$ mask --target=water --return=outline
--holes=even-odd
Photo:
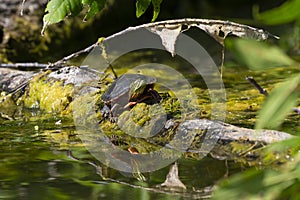
[[[169,166],[155,172],[143,174],[148,179],[144,182],[139,181],[130,174],[125,174],[109,168],[104,165],[91,156],[76,135],[76,131],[72,122],[65,119],[55,118],[51,120],[40,120],[24,122],[16,122],[1,124],[0,129],[0,199],[174,199],[206,197],[210,195],[211,187],[218,180],[242,169],[237,164],[206,158],[198,160],[183,158],[178,161],[180,179],[188,189],[170,190],[159,186],[164,181],[169,170]],[[61,120],[61,125],[54,125],[59,120]]]
[[[145,181],[139,181],[136,176],[119,172],[104,165],[92,156],[86,149],[77,134],[76,129],[72,120],[38,112],[27,111],[14,121],[2,120],[0,124],[0,199],[130,199],[197,199],[210,197],[212,189],[217,182],[231,175],[244,170],[248,165],[232,161],[217,160],[208,156],[200,160],[192,158],[187,154],[177,161],[180,181],[185,185],[186,189],[170,189],[160,186],[165,180],[171,166],[153,172],[143,174]],[[253,128],[256,111],[263,97],[244,79],[244,75],[252,75],[267,88],[273,88],[274,84],[281,81],[290,75],[299,72],[297,68],[274,69],[264,72],[253,72],[239,68],[229,68],[225,70],[224,81],[226,87],[228,106],[227,122],[241,126]],[[294,134],[300,131],[299,116],[291,114],[280,129]],[[250,101],[253,109],[248,108],[244,110],[243,105],[248,106]]]

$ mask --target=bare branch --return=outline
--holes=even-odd
[[[48,64],[34,63],[7,63],[9,64],[5,63],[0,63],[0,68],[7,68],[22,69],[34,68],[41,69],[48,67]]]
[[[72,54],[50,65],[49,67],[57,66],[63,64],[67,61],[73,58],[78,56],[83,53],[87,53],[94,49],[99,44],[104,42],[115,38],[128,32],[134,31],[139,29],[146,28],[155,34],[159,35],[162,40],[162,43],[168,52],[169,51],[173,56],[176,54],[175,49],[176,40],[178,35],[182,32],[186,31],[192,27],[196,27],[204,31],[212,37],[219,43],[224,47],[224,42],[225,38],[229,35],[233,35],[239,37],[260,40],[265,40],[270,37],[272,38],[279,39],[279,37],[273,35],[266,31],[249,26],[228,21],[217,20],[185,18],[181,19],[169,20],[139,25],[140,26],[131,27],[105,38],[101,38],[101,42],[98,41],[94,44],[90,46],[85,49]],[[224,55],[221,56],[224,58]]]

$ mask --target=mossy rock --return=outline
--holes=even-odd
[[[69,84],[65,86],[62,81],[48,79],[46,75],[50,72],[48,72],[36,77],[31,80],[28,88],[24,95],[18,100],[18,104],[23,104],[26,108],[39,109],[49,113],[66,114],[70,114],[72,110],[70,106],[69,106],[72,101],[74,89],[73,85]]]

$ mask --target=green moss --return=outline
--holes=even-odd
[[[38,109],[48,112],[62,114],[70,114],[72,110],[69,105],[72,100],[74,90],[73,85],[69,84],[64,86],[62,81],[53,80],[46,78],[45,74],[38,76],[31,80],[29,87],[25,94],[19,99],[18,104],[22,103],[25,107],[29,108]]]
[[[13,95],[9,94],[4,93],[6,92],[2,92],[0,96],[0,120],[2,119],[6,119],[12,120],[14,115],[17,113],[18,108],[13,97]]]
[[[152,105],[148,105],[144,103],[139,103],[130,111],[126,111],[121,114],[118,120],[118,123],[121,129],[126,132],[131,134],[136,137],[144,137],[148,138],[150,136],[147,134],[152,134],[156,132],[157,124],[155,124],[160,122],[161,121],[159,120],[164,121],[163,116],[164,118],[165,114],[162,107],[157,104]]]
[[[226,121],[228,123],[240,126],[252,128],[254,126],[256,118],[257,111],[259,110],[261,105],[265,98],[266,97],[258,93],[256,89],[249,88],[251,89],[250,90],[239,91],[233,91],[230,89],[227,90],[227,96],[228,94],[226,106],[227,110]]]

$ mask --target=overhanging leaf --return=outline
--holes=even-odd
[[[89,9],[85,17],[86,20],[90,19],[92,17],[101,11],[104,7],[105,6],[106,0],[83,0],[83,5],[89,5]]]
[[[152,21],[155,21],[158,16],[158,15],[160,11],[160,5],[162,2],[162,0],[152,0],[152,2],[153,8],[154,8]]]
[[[300,1],[298,0],[289,0],[291,1],[287,1],[280,6],[262,13],[258,13],[258,7],[254,7],[253,14],[254,12],[254,17],[255,19],[260,21],[263,23],[270,25],[274,25],[286,23],[299,19],[300,19],[300,11],[299,13],[300,7]]]
[[[145,13],[145,12],[149,6],[151,2],[151,0],[137,0],[136,3],[136,17],[138,18]]]
[[[231,47],[235,54],[235,57],[243,64],[244,64],[250,68],[255,70],[281,66],[291,65],[294,61],[290,58],[279,48],[275,46],[271,46],[265,43],[261,43],[257,41],[251,40],[237,39],[233,39],[235,40],[228,41],[229,47],[230,49]]]
[[[77,15],[82,9],[82,5],[81,0],[51,0],[47,5],[45,11],[47,13],[43,18],[43,25],[42,34],[47,26],[54,23],[57,23],[63,20],[68,14]]]
[[[47,5],[45,11],[46,13],[43,18],[43,28],[41,32],[43,34],[44,32],[46,27],[51,24],[60,22],[61,21],[68,15],[72,15],[74,16],[78,14],[82,10],[84,6],[89,6],[89,8],[86,15],[84,19],[89,19],[99,12],[104,8],[106,1],[107,0],[51,0]]]
[[[283,121],[289,112],[291,112],[293,107],[297,104],[298,97],[300,96],[300,73],[287,81],[278,86],[279,87],[274,88],[264,103],[262,108],[259,113],[258,119],[256,123],[256,129],[269,128],[277,128]]]
[[[152,21],[155,21],[156,17],[157,18],[160,11],[160,4],[161,4],[163,0],[137,0],[136,3],[136,15],[138,19],[141,15],[143,15],[150,5],[151,1],[152,2],[153,8],[153,16]]]

